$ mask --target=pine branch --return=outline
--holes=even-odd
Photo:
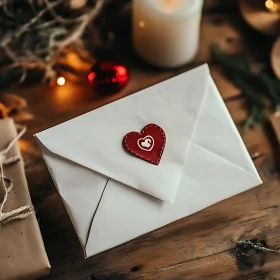
[[[228,55],[221,50],[217,45],[214,45],[212,49],[212,54],[214,59],[222,68],[225,74],[241,91],[241,95],[245,98],[248,109],[248,116],[243,127],[243,134],[250,128],[252,128],[266,120],[266,110],[267,112],[266,104],[268,100],[270,105],[275,109],[273,110],[279,111],[280,107],[280,80],[269,76],[265,73],[252,71],[248,59],[234,55]]]

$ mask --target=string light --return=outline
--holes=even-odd
[[[65,84],[65,78],[63,77],[58,77],[57,80],[57,85],[62,86]]]
[[[275,0],[267,0],[265,3],[265,5],[268,10],[268,11],[273,12],[280,12],[280,2]]]

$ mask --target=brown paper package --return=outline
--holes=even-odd
[[[0,228],[0,280],[28,280],[37,279],[48,274],[50,270],[50,265],[47,257],[39,228],[35,215],[34,214],[24,220],[20,220],[14,221],[5,225]],[[8,200],[5,206],[5,211],[9,211],[24,205],[31,204],[31,201],[25,175],[23,162],[21,161],[5,169],[4,170],[5,176],[11,178],[13,181],[14,186],[12,190],[9,194]],[[12,119],[0,119],[0,151],[4,150],[11,141],[17,134],[16,128]],[[8,157],[21,154],[17,143],[9,152]],[[0,195],[0,202],[3,198],[3,193],[1,190]]]

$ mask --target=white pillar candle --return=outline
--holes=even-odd
[[[200,23],[203,0],[133,0],[132,8],[133,18],[133,44],[136,51],[143,59],[152,64],[161,67],[178,67],[192,60],[197,52],[199,39]]]

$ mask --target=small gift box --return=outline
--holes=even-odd
[[[38,224],[35,215],[31,201],[25,176],[23,163],[20,157],[20,151],[17,142],[18,136],[16,128],[12,119],[0,119],[0,164],[1,168],[0,177],[0,267],[0,280],[13,280],[24,279],[29,280],[38,278],[47,275],[50,270],[50,265],[45,250]]]
[[[87,258],[88,257],[118,245],[189,215],[229,197],[261,184],[261,180],[236,128],[210,75],[208,67],[205,65],[158,84],[40,133],[36,136],[48,168],[67,209]]]

